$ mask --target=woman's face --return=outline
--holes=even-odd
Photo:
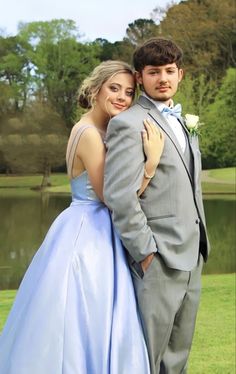
[[[132,102],[134,96],[135,86],[134,80],[134,76],[128,73],[117,73],[117,74],[108,79],[102,86],[99,92],[96,97],[96,104],[106,116],[112,117],[129,108]]]

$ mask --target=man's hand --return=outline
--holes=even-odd
[[[146,272],[153,259],[154,255],[154,253],[152,253],[148,255],[145,259],[140,262],[142,268],[144,273]]]

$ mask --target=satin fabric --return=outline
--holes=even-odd
[[[137,309],[131,276],[126,260],[124,250],[112,224],[110,214],[105,205],[97,199],[87,179],[87,173],[83,173],[79,178],[73,179],[71,184],[73,200],[70,206],[57,217],[48,232],[41,246],[35,255],[24,277],[0,339],[0,374],[149,374],[148,357]]]

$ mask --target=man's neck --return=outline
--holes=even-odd
[[[168,107],[173,107],[174,105],[174,103],[172,99],[168,99],[167,101],[162,101],[156,100],[148,95],[145,91],[141,91],[141,95],[147,98],[151,101],[157,106],[162,105],[164,105]]]

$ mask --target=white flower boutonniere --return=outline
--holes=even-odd
[[[196,136],[200,135],[199,126],[202,124],[199,121],[199,116],[194,115],[190,114],[186,114],[185,117],[185,122],[186,126],[189,131],[190,135],[195,136]]]

